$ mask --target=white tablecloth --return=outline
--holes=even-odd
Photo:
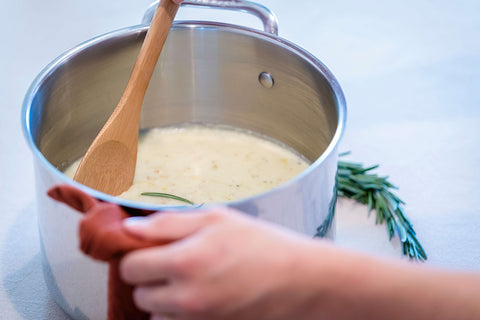
[[[378,172],[389,177],[399,187],[398,195],[407,202],[406,210],[429,257],[428,264],[448,268],[480,270],[480,216],[478,183],[480,179],[480,90],[480,2],[475,0],[453,1],[376,1],[262,0],[263,4],[277,13],[280,24],[280,35],[309,51],[325,63],[337,77],[345,93],[349,107],[347,129],[341,144],[341,151],[352,150],[348,159],[381,166]],[[0,52],[0,151],[1,202],[5,205],[0,215],[0,319],[67,319],[48,294],[41,270],[34,192],[32,157],[23,137],[20,124],[20,112],[23,97],[29,85],[42,68],[61,53],[94,36],[127,26],[138,24],[150,0],[81,1],[49,0],[1,0],[2,48]],[[374,214],[367,216],[366,208],[349,201],[340,201],[337,212],[337,244],[381,256],[401,257],[399,240],[388,241],[385,225],[374,226]],[[221,13],[217,11],[186,9],[178,13],[178,19],[216,19],[259,28],[260,24],[255,18],[239,13]]]

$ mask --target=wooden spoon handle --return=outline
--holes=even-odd
[[[142,101],[159,57],[165,42],[179,6],[170,0],[161,0],[151,23],[150,28],[143,43],[126,89],[120,101],[121,105],[123,99],[133,99],[136,101]],[[158,26],[163,24],[163,28]]]

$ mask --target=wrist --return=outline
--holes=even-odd
[[[404,261],[382,259],[338,248],[325,241],[311,241],[296,252],[294,267],[297,278],[292,290],[303,295],[303,303],[300,314],[294,318],[300,320],[307,320],[388,319],[394,320],[399,319],[480,319],[480,307],[478,307],[478,298],[480,294],[480,277],[474,274],[447,272]]]
[[[366,255],[339,248],[328,242],[320,240],[310,242],[306,250],[301,251],[297,264],[298,273],[300,278],[299,283],[302,291],[309,293],[304,315],[301,320],[313,320],[326,319],[333,320],[365,318],[361,316],[370,314],[368,308],[376,303],[365,303],[371,298],[365,295],[378,272],[380,262],[376,259]]]

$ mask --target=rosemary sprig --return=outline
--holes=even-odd
[[[187,203],[193,205],[195,204],[189,200],[182,197],[171,194],[166,193],[150,192],[144,192],[140,194],[144,196],[149,196],[167,198],[172,199]]]
[[[405,203],[395,195],[391,190],[397,188],[387,180],[389,177],[381,177],[370,172],[378,167],[378,165],[364,168],[362,164],[343,161],[338,162],[337,180],[338,196],[350,198],[368,206],[369,214],[372,210],[376,210],[376,223],[380,224],[385,222],[391,240],[396,231],[403,245],[403,254],[410,258],[422,261],[426,260],[427,256],[416,235],[412,225],[406,216],[402,207]]]

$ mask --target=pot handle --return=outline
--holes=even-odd
[[[253,15],[259,18],[262,22],[264,27],[264,31],[278,36],[278,21],[274,13],[269,9],[260,4],[245,0],[186,0],[181,3],[181,6],[196,6],[220,9],[245,12]],[[159,1],[154,1],[147,10],[142,20],[142,24],[149,25],[153,18],[154,13]]]

